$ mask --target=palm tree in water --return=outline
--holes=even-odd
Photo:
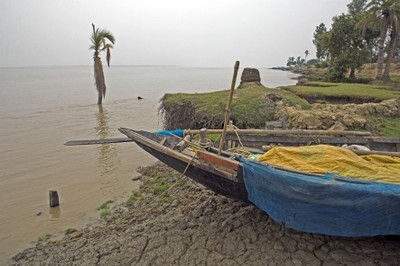
[[[108,67],[110,64],[110,60],[111,56],[110,53],[110,49],[113,48],[113,44],[115,43],[115,39],[111,32],[108,31],[108,30],[96,28],[94,24],[92,24],[93,30],[91,37],[91,44],[90,49],[94,50],[94,56],[93,54],[94,64],[94,73],[95,83],[98,93],[98,104],[101,105],[103,98],[105,98],[106,91],[106,87],[103,69],[101,59],[99,56],[102,51],[106,50],[107,55],[106,56]]]

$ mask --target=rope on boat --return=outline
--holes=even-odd
[[[189,162],[186,167],[184,171],[182,172],[181,176],[182,178],[184,174],[185,175],[186,172],[189,167],[193,161],[197,154],[197,149]]]
[[[239,128],[237,126],[233,125],[229,124],[231,125],[228,125],[228,130],[235,132],[237,138],[240,145],[239,146],[239,147],[227,149],[227,151],[232,153],[242,155],[240,156],[247,158],[250,154],[251,156],[251,152],[246,149],[241,140],[238,132]]]
[[[214,145],[221,137],[220,133],[216,141],[214,142],[209,139],[202,143],[199,141],[194,142],[178,136],[172,133],[169,134],[173,135],[178,138],[184,143],[192,149],[195,153],[193,157],[187,166],[185,170],[182,175],[184,175],[193,160],[197,154],[197,150],[200,149],[204,150],[208,149]],[[246,149],[242,142],[238,131],[239,129],[237,126],[230,124],[226,126],[228,131],[229,130],[235,132],[237,138],[239,143],[239,147],[227,149],[228,152],[234,153],[246,158],[253,153],[251,153],[251,152]],[[193,135],[190,129],[188,129],[189,134],[188,134],[192,139]]]

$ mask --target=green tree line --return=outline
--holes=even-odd
[[[391,63],[394,57],[399,56],[400,48],[400,0],[354,0],[347,5],[349,12],[334,17],[331,29],[327,29],[324,22],[317,26],[314,34],[313,43],[316,48],[316,56],[319,62],[325,62],[329,67],[326,75],[329,80],[343,80],[349,71],[349,78],[355,78],[355,71],[360,68],[366,63],[377,63],[377,80],[390,80],[390,73]]]

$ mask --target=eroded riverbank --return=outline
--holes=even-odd
[[[101,224],[89,226],[58,241],[39,242],[35,247],[23,251],[16,255],[9,261],[10,265],[42,264],[51,265],[132,265],[297,265],[400,265],[400,239],[396,237],[353,238],[333,237],[303,233],[288,229],[277,224],[261,211],[254,207],[217,195],[160,163],[151,166],[140,169],[142,176],[142,185],[140,191],[134,194],[127,205],[114,207],[109,215]]]

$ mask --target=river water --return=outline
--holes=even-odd
[[[4,261],[20,250],[29,246],[40,237],[49,234],[59,238],[67,228],[79,228],[99,218],[98,206],[109,200],[120,202],[125,200],[136,185],[131,179],[137,174],[135,170],[138,166],[152,163],[156,160],[132,143],[69,147],[63,145],[67,140],[123,137],[118,131],[118,126],[153,131],[162,129],[162,124],[157,112],[160,98],[166,93],[175,92],[207,92],[229,88],[233,72],[231,68],[138,67],[113,67],[104,69],[108,91],[101,109],[97,104],[97,93],[95,89],[92,68],[88,66],[71,67],[0,68],[0,240],[0,262]],[[293,73],[265,69],[260,70],[263,85],[272,88],[283,85],[296,84]],[[49,190],[57,190],[60,198],[60,208],[49,208]],[[138,95],[145,99],[138,100]]]

